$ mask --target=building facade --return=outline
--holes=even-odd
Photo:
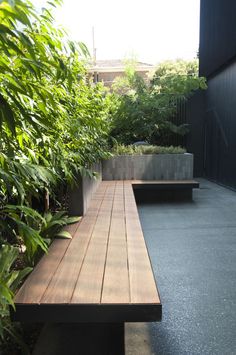
[[[104,86],[111,88],[112,85],[114,81],[117,77],[124,77],[125,73],[126,65],[124,61],[120,60],[96,60],[96,62],[90,67],[89,72],[93,77],[94,82],[103,82]],[[135,71],[146,81],[148,81],[148,75],[150,71],[154,70],[154,66],[146,63],[137,62],[136,64],[135,62]]]

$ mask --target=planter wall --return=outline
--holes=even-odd
[[[176,180],[187,180],[193,178],[193,155],[188,153],[184,154],[168,154],[148,155],[130,156],[132,155],[121,156],[117,156],[98,164],[94,164],[91,170],[98,173],[98,178],[91,178],[87,176],[84,177],[78,176],[78,186],[75,187],[69,190],[69,215],[75,216],[85,214],[89,206],[92,195],[96,190],[100,183],[101,179],[106,180]]]
[[[96,172],[97,172],[98,176],[97,178],[91,178],[88,176],[81,177],[80,175],[78,178],[78,186],[75,187],[69,190],[69,215],[74,216],[80,216],[85,214],[89,206],[92,195],[96,190],[100,183],[102,178],[102,168],[101,163],[96,163],[98,164],[94,164],[91,168],[91,171]]]
[[[102,162],[102,176],[103,180],[131,180],[135,179],[140,180],[185,180],[193,178],[193,155],[188,153],[183,154],[165,154],[143,155],[131,155],[117,156]]]

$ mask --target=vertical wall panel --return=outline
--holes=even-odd
[[[187,134],[186,145],[187,151],[194,154],[194,177],[198,177],[203,176],[204,160],[204,118],[206,109],[205,106],[205,97],[206,91],[199,91],[201,90],[195,92],[193,96],[188,99],[186,106],[186,110],[187,122],[189,125],[189,133]]]
[[[222,66],[223,66],[236,55],[236,27],[235,23],[236,11],[236,0],[201,0],[200,38],[200,46],[199,50],[200,62],[200,75],[208,77],[211,75]]]
[[[236,188],[236,166],[235,162],[236,152],[236,61],[208,81],[208,89],[206,95],[206,115],[205,119],[206,137],[205,166],[207,177],[226,185]]]

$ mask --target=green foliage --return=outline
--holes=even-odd
[[[9,310],[9,306],[12,306],[14,308],[13,298],[14,294],[22,280],[32,269],[28,267],[21,270],[14,270],[13,267],[15,262],[19,255],[19,252],[17,248],[9,245],[2,245],[0,249],[0,340],[4,342],[6,336],[10,336],[12,338],[24,349],[24,353],[28,353],[26,348],[10,321]]]
[[[10,236],[17,244],[17,240],[21,240],[26,248],[26,262],[34,265],[34,257],[39,247],[46,253],[51,240],[52,239],[57,236],[63,237],[63,233],[60,233],[61,228],[66,225],[77,222],[79,221],[81,217],[68,217],[65,211],[60,211],[53,214],[50,212],[45,212],[43,216],[35,210],[29,207],[20,205],[6,205],[4,209],[0,213],[3,221],[2,230],[8,231],[8,240]],[[69,233],[64,233],[65,238],[72,237],[67,234]],[[7,218],[3,219],[7,216]]]
[[[79,173],[92,175],[89,169],[94,162],[108,155],[106,146],[108,131],[107,116],[108,108],[107,99],[102,86],[94,86],[88,81],[85,64],[88,56],[86,45],[68,40],[63,30],[56,28],[53,19],[53,10],[62,0],[50,0],[40,14],[37,12],[29,0],[2,0],[0,6],[0,169],[0,253],[8,253],[13,259],[6,261],[10,265],[15,258],[15,250],[1,246],[10,243],[16,245],[25,245],[25,264],[32,264],[41,251],[47,251],[49,240],[57,234],[61,237],[71,237],[66,233],[60,233],[61,227],[73,221],[66,216],[65,212],[40,214],[35,208],[35,204],[40,205],[49,194],[52,201],[58,201],[57,192],[63,185],[76,184]],[[2,299],[5,309],[12,303],[14,288],[12,283],[2,279],[0,284]],[[8,272],[11,281],[17,275],[12,271]]]
[[[125,67],[125,75],[116,77],[112,85],[112,88],[114,92],[119,94],[122,95],[129,94],[131,95],[136,92],[141,93],[145,90],[146,86],[146,84],[143,78],[139,75],[138,75],[136,71],[137,67],[137,62],[133,59],[129,59],[131,60],[126,60],[124,61]]]
[[[168,146],[168,147],[163,146],[145,145],[138,145],[140,146],[132,145],[125,145],[119,144],[121,145],[115,145],[113,148],[112,153],[115,155],[135,155],[156,154],[182,154],[186,152],[186,150],[181,147]]]
[[[44,222],[41,226],[40,230],[40,234],[43,238],[50,239],[54,237],[68,238],[72,238],[71,237],[70,233],[65,231],[61,231],[61,228],[66,225],[77,222],[82,218],[80,217],[69,217],[67,216],[65,211],[61,211],[52,215],[52,213],[48,212],[47,211],[44,215]]]
[[[112,123],[111,134],[119,143],[128,144],[144,140],[154,144],[164,144],[166,138],[170,133],[184,135],[187,131],[187,125],[184,124],[179,126],[175,125],[172,120],[176,112],[180,102],[187,99],[195,90],[206,88],[205,78],[199,78],[197,61],[190,62],[180,61],[174,62],[164,62],[158,66],[149,85],[148,86],[135,70],[129,70],[124,78],[117,80],[113,87],[113,105],[111,109]]]
[[[1,132],[0,143],[0,181],[1,215],[0,232],[4,240],[21,238],[24,242],[30,260],[40,247],[45,251],[47,246],[39,229],[32,212],[32,200],[41,198],[47,194],[55,198],[59,186],[68,183],[76,183],[78,174],[89,172],[90,165],[100,159],[106,157],[106,144],[108,128],[106,117],[107,113],[107,105],[105,96],[102,86],[93,86],[88,82],[83,58],[88,54],[86,47],[82,44],[77,44],[67,40],[63,31],[56,28],[53,22],[52,8],[61,1],[51,1],[49,8],[43,10],[42,14],[37,13],[30,1],[14,0],[16,1],[1,1],[0,6],[0,125]]]
[[[198,77],[198,61],[196,60],[190,61],[178,60],[176,61],[165,61],[158,65],[151,80],[151,85],[154,91],[158,93],[166,94],[175,95],[179,98],[185,98],[192,94],[195,90],[202,89],[206,89],[206,81],[204,77]]]

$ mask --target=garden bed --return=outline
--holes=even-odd
[[[193,178],[193,155],[189,153],[184,153],[180,154],[156,154],[134,155],[123,155],[115,156],[102,162],[102,176],[103,180],[188,180]]]

